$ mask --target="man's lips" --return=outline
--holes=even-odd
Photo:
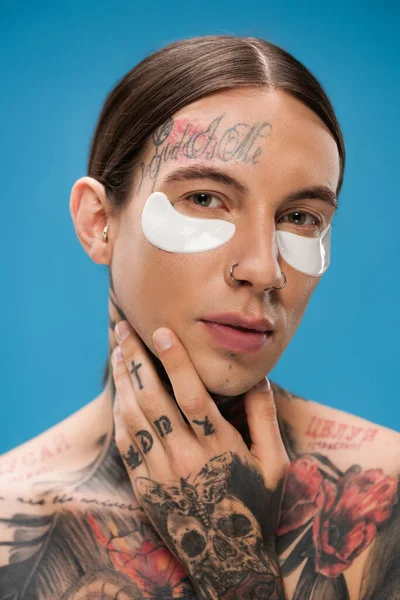
[[[251,330],[261,332],[271,332],[274,328],[272,321],[268,317],[261,315],[248,314],[235,311],[230,312],[220,313],[206,315],[202,320],[204,321],[237,327],[246,330]]]
[[[203,320],[202,322],[208,332],[218,344],[220,346],[233,352],[244,353],[258,352],[263,349],[269,344],[272,337],[272,331],[258,331],[249,329],[245,329],[234,326]]]

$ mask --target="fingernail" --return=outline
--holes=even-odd
[[[156,346],[158,350],[163,351],[161,350],[166,350],[170,348],[172,344],[172,337],[170,333],[167,329],[158,329],[154,334],[153,338]]]
[[[112,362],[114,365],[123,360],[123,357],[122,352],[120,346],[116,346],[112,354]]]
[[[115,330],[116,335],[117,339],[120,343],[124,341],[128,336],[130,332],[130,328],[128,323],[126,322],[128,321],[121,321],[116,325]]]
[[[266,377],[254,387],[257,392],[263,392],[265,393],[270,391],[271,390],[271,386],[268,378]]]

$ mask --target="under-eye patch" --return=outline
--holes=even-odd
[[[170,252],[186,253],[199,252],[214,249],[224,244],[231,239],[236,230],[235,225],[223,220],[192,217],[183,214],[175,209],[165,194],[161,192],[155,192],[150,195],[145,204],[142,214],[142,227],[144,235],[151,244],[163,250]]]
[[[145,204],[142,213],[142,229],[145,237],[153,245],[168,252],[187,253],[200,252],[217,248],[226,243],[232,238],[236,230],[236,225],[223,220],[194,217],[185,215],[176,210],[164,193],[160,192],[155,192],[150,195]],[[276,250],[287,263],[295,269],[310,276],[321,276],[329,266],[330,253],[331,227],[329,224],[317,238],[311,238],[285,231],[276,231]]]

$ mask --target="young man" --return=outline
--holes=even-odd
[[[399,435],[359,418],[301,398],[277,386],[254,389],[274,367],[293,336],[309,300],[329,262],[329,228],[334,215],[343,168],[340,145],[325,121],[308,105],[274,83],[273,63],[263,63],[249,41],[240,51],[249,53],[269,73],[269,85],[216,90],[182,106],[153,131],[132,166],[135,175],[124,205],[118,206],[106,177],[92,171],[73,185],[70,207],[78,237],[92,261],[110,266],[109,339],[114,363],[102,395],[67,420],[2,458],[0,598],[34,599],[249,598],[395,599],[398,593],[397,558]],[[104,111],[92,148],[92,164],[107,165],[96,145],[107,130],[119,140],[125,129],[117,119],[128,114],[122,84],[108,101],[116,120]],[[155,331],[172,333],[172,347],[157,346]],[[117,152],[110,138],[102,152]],[[121,153],[121,173],[128,171]]]

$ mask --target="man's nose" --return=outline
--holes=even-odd
[[[279,257],[276,239],[276,231],[274,223],[258,223],[241,234],[235,249],[233,256],[235,260],[233,264],[236,264],[233,270],[233,277],[243,285],[248,285],[260,291],[267,290],[272,290],[273,286],[278,288],[282,283],[282,271],[278,259]]]

